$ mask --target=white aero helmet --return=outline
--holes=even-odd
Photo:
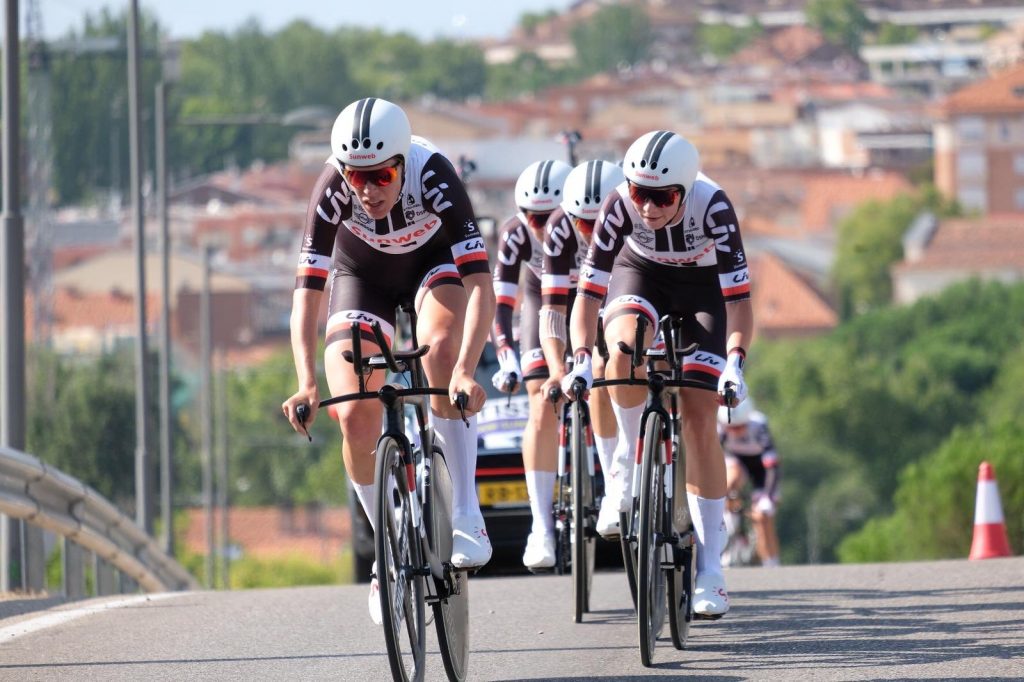
[[[551,211],[558,207],[562,199],[564,184],[572,169],[567,163],[556,160],[548,160],[532,163],[520,174],[515,187],[515,204],[522,210],[537,212],[546,212]]]
[[[718,409],[718,422],[723,426],[739,426],[748,424],[754,411],[753,401],[748,398],[735,407],[729,408],[721,405]]]
[[[332,128],[331,145],[334,156],[345,166],[362,167],[379,164],[397,155],[407,158],[411,144],[411,127],[405,112],[398,106],[386,100],[377,98],[365,98],[348,105],[338,116]]]
[[[624,158],[623,167],[626,178],[634,184],[646,187],[659,187],[678,186],[682,188],[684,199],[688,196],[700,169],[699,153],[693,144],[678,134],[668,131],[654,131],[643,135],[629,147]]]
[[[584,220],[596,220],[603,200],[611,190],[623,182],[625,177],[621,168],[612,162],[600,160],[593,160],[581,164],[572,169],[565,182],[561,206],[566,213]]]

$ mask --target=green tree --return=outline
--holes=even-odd
[[[1001,419],[958,429],[933,455],[907,467],[900,477],[900,485],[896,495],[896,511],[891,515],[874,519],[861,530],[845,539],[838,549],[840,559],[847,562],[917,560],[966,557],[971,545],[978,467],[982,461],[989,461],[996,471],[1004,514],[1012,545],[1020,547],[1024,538],[1024,460],[1020,455],[1024,444],[1024,428],[1017,419]]]
[[[126,349],[91,358],[62,356],[35,346],[31,349],[28,367],[27,451],[95,489],[127,512],[135,508],[135,369],[132,354]],[[187,414],[179,409],[174,412],[172,443],[176,453],[175,484],[178,499],[190,499],[197,491],[198,460]],[[158,422],[155,379],[148,384],[151,390],[149,423],[154,430]],[[180,377],[175,374],[172,378],[172,389],[178,395],[183,387]],[[156,435],[153,431],[150,452],[155,452]],[[149,369],[156,368],[156,355],[150,358]]]
[[[835,550],[843,534],[857,529],[866,519],[891,515],[905,469],[938,449],[956,428],[966,428],[986,418],[1012,420],[1024,406],[1024,357],[1024,317],[1024,287],[971,281],[950,288],[939,295],[905,307],[879,309],[846,322],[826,337],[800,341],[759,342],[752,350],[747,376],[758,407],[768,414],[782,459],[783,501],[779,511],[779,526],[785,559],[792,561],[812,556],[824,561],[839,557]],[[860,500],[850,492],[859,489]]]
[[[892,298],[891,266],[903,257],[902,238],[916,217],[926,210],[941,218],[960,214],[957,204],[944,200],[933,186],[927,185],[912,194],[901,195],[889,201],[870,201],[860,205],[839,225],[835,259],[832,272],[832,279],[841,304],[841,315],[846,318],[889,304]]]
[[[295,371],[290,351],[282,351],[257,367],[231,374],[228,384],[229,439],[232,500],[241,505],[299,504],[316,501],[337,503],[345,499],[344,473],[340,450],[340,431],[324,410],[320,412],[312,430],[312,443],[294,433],[281,413],[281,402],[295,391]],[[329,395],[324,388],[321,394]]]
[[[490,65],[487,70],[486,88],[485,93],[488,98],[498,100],[509,99],[526,94],[534,94],[548,87],[565,82],[573,77],[568,68],[554,68],[532,52],[521,52],[511,63],[506,64]]]
[[[724,23],[698,25],[697,36],[701,51],[712,55],[718,59],[725,59],[738,52],[764,34],[763,26],[755,21],[746,26],[739,27]]]
[[[518,21],[518,26],[528,38],[533,36],[536,30],[541,24],[558,16],[557,10],[549,10],[544,12],[525,12],[521,14]]]
[[[623,64],[631,65],[646,59],[651,41],[651,29],[649,20],[642,6],[636,2],[603,6],[591,17],[574,25],[570,32],[580,70],[585,76],[614,69]]]
[[[919,30],[916,26],[901,25],[889,23],[883,23],[878,28],[876,35],[876,44],[883,45],[894,45],[910,43],[916,41],[919,35]]]
[[[53,53],[50,61],[53,176],[56,204],[66,204],[92,198],[100,187],[125,193],[130,183],[129,168],[127,74],[124,55],[128,15],[123,11],[116,14],[105,8],[94,14],[86,14],[82,31],[70,31],[63,39],[74,48]],[[151,93],[158,78],[160,65],[152,49],[159,44],[160,29],[153,16],[143,11],[140,20],[140,42],[144,52],[140,67],[141,93]],[[77,51],[78,45],[88,49],[91,40],[118,39],[121,46],[109,52]],[[141,116],[151,122],[151,97],[141,96]],[[144,133],[143,141],[153,139]]]
[[[805,13],[809,25],[818,29],[829,43],[844,47],[854,52],[859,50],[865,33],[870,29],[871,24],[857,0],[809,0],[805,8]]]

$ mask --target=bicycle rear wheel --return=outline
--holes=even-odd
[[[573,406],[573,419],[570,443],[571,461],[573,482],[572,489],[572,559],[574,620],[578,623],[582,622],[584,613],[589,611],[589,602],[595,559],[595,537],[593,515],[594,501],[593,482],[586,459],[591,456],[585,435],[587,426],[583,418],[584,411],[581,403],[577,400]]]
[[[438,594],[444,596],[434,605],[435,623],[443,664],[449,679],[459,681],[466,679],[468,667],[469,643],[469,599],[468,576],[465,571],[456,571],[451,564],[452,544],[452,483],[444,455],[435,446],[430,467],[430,477],[427,489],[425,512],[430,544],[444,568],[445,574],[440,581],[435,577]]]
[[[425,646],[424,580],[420,572],[423,564],[417,531],[413,524],[413,514],[407,470],[403,461],[403,448],[394,438],[386,437],[379,442],[376,453],[377,463],[375,484],[377,489],[375,549],[384,634],[392,676],[397,681],[418,681],[424,678]]]
[[[662,567],[663,540],[661,536],[665,527],[665,504],[663,442],[663,421],[661,415],[653,411],[647,418],[644,442],[640,500],[640,520],[637,541],[637,589],[639,641],[642,664],[649,668],[652,664],[656,642],[664,626],[667,602],[665,572]]]

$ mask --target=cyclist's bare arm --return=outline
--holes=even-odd
[[[572,347],[576,349],[591,349],[595,345],[597,324],[601,303],[595,298],[584,295],[578,295],[573,308],[570,325],[570,336]]]
[[[468,299],[463,337],[458,359],[453,371],[452,394],[461,390],[469,394],[468,412],[476,413],[482,408],[485,398],[484,391],[472,380],[475,372],[490,330],[491,323],[494,318],[496,305],[490,273],[475,273],[462,276]],[[460,386],[455,385],[458,377]]]
[[[317,322],[323,292],[315,289],[299,288],[294,291],[290,328],[292,350],[298,381],[298,391],[282,405],[283,412],[296,432],[301,433],[305,432],[295,416],[295,409],[298,404],[305,403],[310,406],[310,415],[306,422],[306,429],[315,419],[318,403],[318,394],[316,372]]]
[[[739,348],[748,349],[753,339],[753,318],[752,305],[750,299],[745,299],[726,303],[727,319],[727,349]]]

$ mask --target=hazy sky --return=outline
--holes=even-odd
[[[141,0],[140,5],[145,11],[154,12],[173,38],[193,37],[208,29],[230,31],[248,18],[257,17],[264,29],[273,31],[296,18],[303,18],[326,29],[331,29],[343,24],[382,28],[391,31],[405,30],[427,40],[438,36],[461,37],[503,36],[511,30],[522,12],[555,9],[562,10],[571,4],[571,0],[445,0],[433,3],[422,0],[250,0],[246,2],[235,0]],[[128,2],[118,3],[107,0],[40,0],[45,34],[49,37],[63,36],[69,29],[81,27],[84,14],[106,7],[128,6]],[[25,2],[21,2],[22,23],[24,23]]]

